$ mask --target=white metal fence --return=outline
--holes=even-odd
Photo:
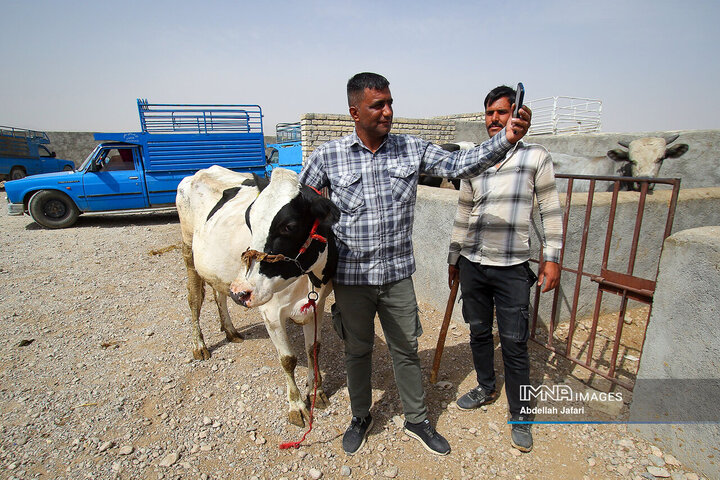
[[[532,123],[528,135],[555,134],[584,133],[599,132],[601,128],[602,100],[556,96],[525,102],[532,110]]]

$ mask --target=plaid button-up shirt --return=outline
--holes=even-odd
[[[350,285],[382,285],[409,277],[416,270],[412,246],[412,232],[419,173],[445,177],[469,178],[477,175],[503,158],[512,145],[507,141],[504,130],[474,149],[449,152],[427,141],[408,135],[389,135],[374,154],[366,147],[355,133],[326,143],[317,148],[307,160],[300,175],[300,181],[316,188],[328,187],[331,199],[341,210],[340,220],[334,227],[339,257],[335,283]]]
[[[544,235],[542,239],[544,260],[558,263],[562,244],[562,214],[555,182],[552,160],[545,147],[518,142],[503,161],[471,179],[461,181],[459,200],[451,238],[448,260],[449,264],[456,265],[460,255],[475,263],[497,266],[511,266],[527,261],[530,255],[529,238],[534,195],[537,199]]]

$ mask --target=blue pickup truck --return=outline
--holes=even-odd
[[[216,165],[243,172],[251,172],[264,176],[266,164],[261,109],[258,105],[221,105],[149,104],[146,100],[138,99],[138,108],[142,131],[129,133],[95,133],[95,140],[101,141],[76,171],[38,175],[5,183],[9,215],[29,214],[35,222],[47,228],[64,228],[73,225],[80,214],[91,212],[112,212],[174,206],[177,187],[181,180],[201,169]]]
[[[277,143],[267,145],[266,149],[267,157],[267,165],[266,169],[268,178],[273,169],[279,167],[292,170],[298,173],[302,170],[302,157],[301,126],[299,122],[294,123],[278,123],[276,126],[276,139]]]
[[[12,127],[0,126],[0,180],[17,180],[29,175],[62,171],[72,171],[75,165],[72,161],[56,158],[55,152],[50,150],[46,147],[50,142],[48,135],[44,132]]]

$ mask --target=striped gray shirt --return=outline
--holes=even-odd
[[[408,135],[389,135],[374,154],[366,147],[355,133],[326,143],[317,148],[306,161],[300,176],[300,181],[316,188],[328,187],[331,199],[341,210],[341,218],[334,228],[339,256],[338,268],[334,280],[337,284],[356,285],[382,285],[409,277],[416,270],[412,247],[412,231],[419,173],[445,177],[471,178],[501,160],[512,146],[507,140],[504,130],[474,149],[448,152],[430,142]]]
[[[460,255],[475,263],[497,266],[512,266],[528,260],[530,253],[530,227],[534,196],[536,195],[543,228],[543,256],[546,261],[558,262],[562,245],[562,214],[557,191],[551,158],[544,146],[519,143],[507,153],[503,161],[470,180],[462,180],[458,205],[452,233],[448,259],[449,264],[456,265]]]

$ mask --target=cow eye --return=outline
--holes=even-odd
[[[284,225],[283,225],[282,229],[282,233],[285,234],[292,234],[297,228],[297,224],[292,222]]]

